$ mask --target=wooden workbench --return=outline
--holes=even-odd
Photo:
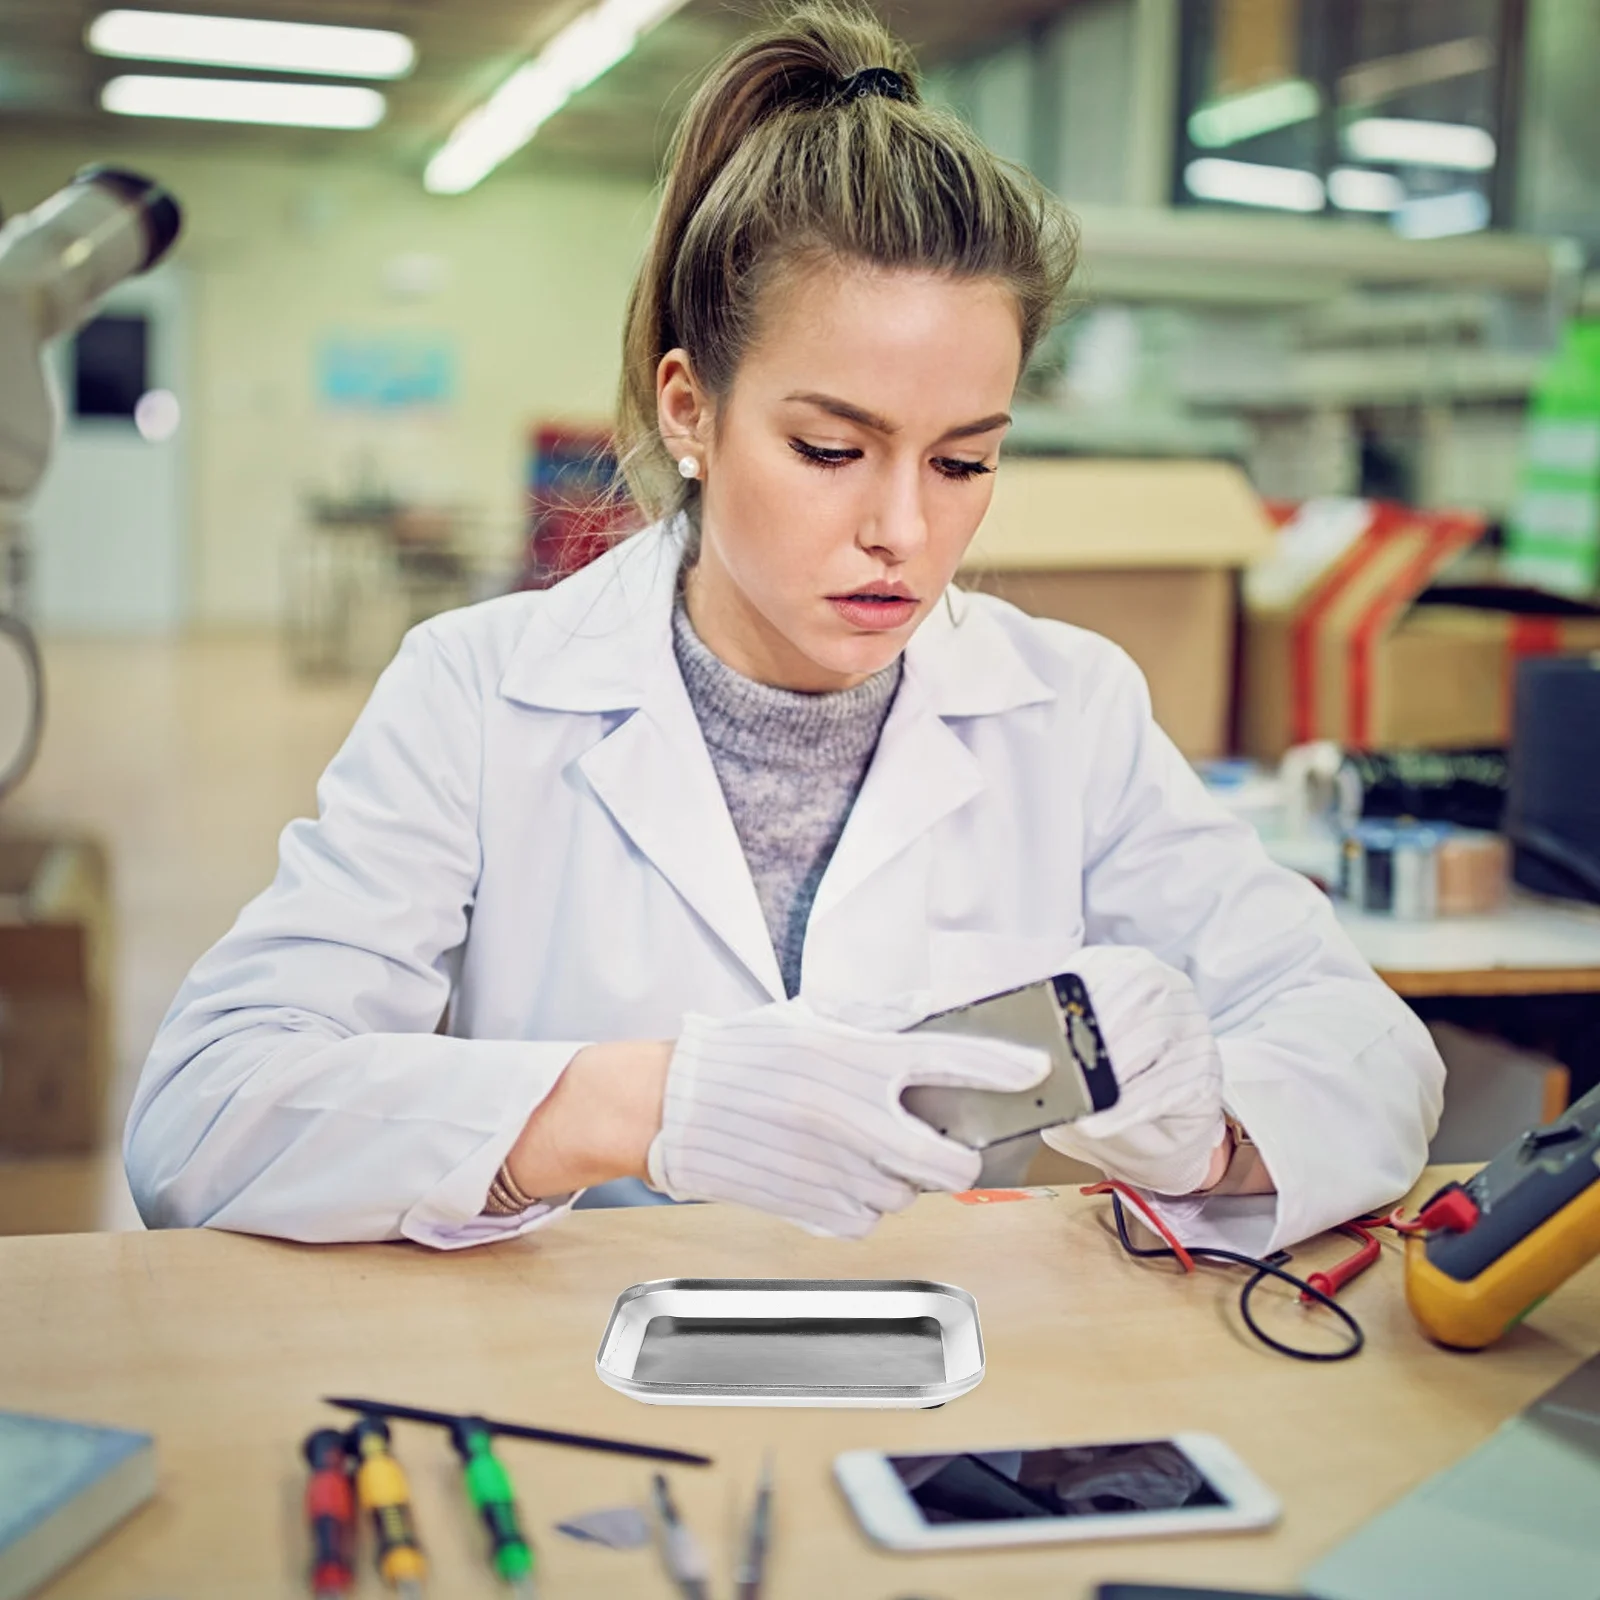
[[[1233,1312],[1238,1276],[1212,1268],[1191,1279],[1124,1258],[1107,1232],[1105,1204],[1066,1191],[982,1206],[929,1196],[861,1244],[817,1240],[757,1215],[717,1206],[577,1213],[546,1234],[449,1256],[406,1246],[307,1247],[205,1232],[0,1239],[0,1406],[153,1431],[158,1441],[159,1497],[44,1591],[55,1597],[291,1596],[305,1593],[299,1440],[332,1416],[316,1397],[347,1391],[702,1449],[718,1458],[713,1470],[671,1469],[681,1505],[715,1560],[713,1596],[727,1596],[734,1532],[766,1448],[778,1463],[777,1534],[767,1600],[883,1600],[915,1594],[951,1600],[1075,1600],[1109,1577],[1282,1587],[1365,1518],[1456,1457],[1600,1347],[1600,1269],[1576,1278],[1492,1352],[1467,1357],[1432,1348],[1410,1322],[1401,1299],[1398,1246],[1344,1297],[1368,1329],[1369,1350],[1353,1362],[1319,1368],[1267,1354],[1241,1334]],[[933,1412],[648,1408],[603,1386],[593,1355],[617,1292],[642,1279],[681,1276],[915,1276],[951,1280],[977,1295],[987,1350],[987,1377],[973,1393]],[[849,1447],[937,1448],[1146,1437],[1181,1429],[1212,1430],[1230,1441],[1284,1499],[1286,1516],[1272,1533],[941,1556],[893,1556],[868,1546],[830,1481],[831,1457]],[[651,1551],[620,1553],[574,1543],[551,1530],[558,1517],[641,1498],[647,1464],[508,1441],[503,1447],[547,1566],[542,1600],[671,1596]],[[410,1473],[440,1596],[495,1596],[447,1442],[433,1432],[397,1424],[397,1445]],[[1302,1267],[1343,1254],[1344,1241],[1325,1240],[1301,1253]],[[1309,1316],[1285,1304],[1286,1324],[1309,1336]],[[381,1592],[367,1569],[357,1594]]]
[[[1335,899],[1335,915],[1362,955],[1397,993],[1410,1000],[1449,997],[1531,997],[1567,994],[1600,994],[1600,907],[1535,895],[1514,887],[1506,904],[1493,912],[1413,921],[1364,911]],[[1323,884],[1338,877],[1338,846],[1330,835],[1301,838],[1266,837],[1263,842],[1272,859]]]

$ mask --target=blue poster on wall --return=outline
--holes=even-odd
[[[318,397],[322,405],[330,408],[387,411],[448,406],[454,398],[455,354],[452,344],[442,337],[417,335],[351,336],[339,335],[323,339],[317,358]]]

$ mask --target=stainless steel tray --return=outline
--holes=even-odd
[[[973,1389],[984,1375],[984,1355],[976,1301],[959,1287],[923,1280],[725,1280],[667,1279],[634,1285],[618,1297],[597,1353],[596,1370],[606,1384],[641,1401],[659,1404],[909,1408],[937,1406]]]

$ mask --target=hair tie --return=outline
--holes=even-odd
[[[869,67],[858,71],[839,84],[834,97],[837,104],[874,96],[881,96],[900,101],[909,101],[911,97],[909,84],[901,73],[885,67]]]

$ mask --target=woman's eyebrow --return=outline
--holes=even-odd
[[[787,401],[808,404],[832,415],[886,435],[898,432],[897,426],[876,414],[838,398],[815,392],[796,392],[785,397]]]
[[[947,439],[964,438],[988,433],[1009,426],[1013,420],[1009,413],[997,413],[990,416],[952,428],[943,437]]]
[[[898,426],[878,415],[839,398],[816,392],[796,392],[785,397],[788,402],[808,404],[832,415],[882,434],[891,435],[899,431]],[[975,421],[953,427],[942,434],[941,439],[958,439],[985,434],[1010,425],[1012,418],[1008,413],[998,413]]]

